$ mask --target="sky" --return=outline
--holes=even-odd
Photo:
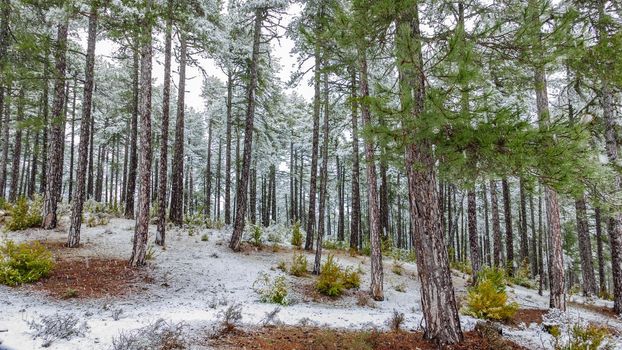
[[[281,69],[278,75],[283,82],[289,81],[291,74],[297,70],[297,59],[290,53],[295,44],[291,39],[285,36],[284,29],[280,28],[281,39],[271,41],[272,48],[271,55],[280,61]],[[185,102],[187,107],[200,111],[204,110],[204,101],[200,94],[204,76],[198,66],[186,66],[186,91]],[[164,56],[162,52],[154,49],[154,54],[152,75],[154,80],[154,87],[162,86],[164,78]],[[208,74],[217,77],[225,83],[226,77],[212,59],[193,57],[204,71]],[[96,55],[109,57],[116,51],[117,45],[113,41],[100,39],[97,43],[96,50]],[[313,95],[313,88],[309,86],[307,76],[297,86],[286,88],[287,93],[295,91],[301,96],[310,101]],[[286,26],[301,9],[301,4],[294,4],[289,7],[283,18],[282,24]],[[178,86],[178,63],[173,59],[171,76],[173,85]],[[82,47],[86,52],[87,40],[87,33],[82,29],[78,34]],[[163,44],[163,34],[159,33],[157,40]],[[173,45],[179,45],[174,40]],[[312,61],[306,64],[311,65]]]

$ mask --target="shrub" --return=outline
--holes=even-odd
[[[361,280],[359,272],[351,267],[348,267],[344,270],[343,271],[342,276],[343,284],[346,289],[359,288]]]
[[[281,259],[277,264],[277,269],[278,269],[284,272],[287,272],[287,262],[286,264],[285,260]]]
[[[160,350],[177,349],[185,349],[187,345],[183,332],[184,323],[170,324],[162,319],[160,319],[155,322],[146,326],[130,331],[122,331],[117,337],[113,337],[112,342],[112,350],[135,350],[156,349]]]
[[[297,222],[293,224],[292,229],[292,233],[291,244],[299,249],[303,248],[302,247],[303,241],[303,236],[301,230],[301,226],[300,222]]]
[[[48,275],[53,267],[53,261],[51,253],[42,245],[38,242],[16,244],[12,241],[8,241],[2,246],[0,246],[0,284],[12,286],[24,283],[28,283],[36,281]]]
[[[334,261],[334,256],[330,253],[322,266],[320,274],[316,283],[316,290],[322,294],[333,297],[339,296],[343,293],[345,289],[358,288],[360,285],[360,276],[359,272],[350,267],[343,269]]]
[[[9,205],[8,210],[10,214],[10,217],[5,225],[5,230],[10,231],[14,231],[23,230],[28,228],[41,226],[42,222],[42,218],[41,214],[42,208],[42,199],[38,196],[29,204],[26,198],[22,196],[18,198],[16,202],[12,205]]]
[[[251,244],[259,248],[262,244],[262,231],[260,226],[258,225],[254,225],[252,229],[251,236]]]
[[[307,274],[307,268],[308,264],[307,257],[302,253],[298,254],[294,254],[292,258],[292,264],[290,269],[290,273],[291,275],[299,277],[304,276]]]
[[[88,227],[95,227],[99,226],[106,225],[110,222],[110,218],[108,214],[99,212],[95,212],[97,213],[90,213],[86,221],[87,228]]]
[[[479,318],[498,320],[507,320],[511,318],[518,309],[518,304],[514,302],[507,304],[507,295],[505,289],[505,281],[504,274],[500,269],[483,269],[479,277],[476,285],[468,288],[467,301],[467,305],[463,313]]]
[[[241,310],[242,308],[241,304],[233,304],[228,307],[224,310],[220,311],[217,316],[221,323],[221,329],[220,333],[225,333],[230,332],[236,329],[236,328],[240,323],[242,319],[242,314]]]
[[[207,242],[209,239],[209,238],[207,234],[203,234],[201,237],[201,241]]]
[[[406,292],[406,285],[403,283],[401,283],[394,286],[394,289],[399,292],[404,293]]]
[[[609,342],[611,334],[607,328],[596,325],[590,323],[585,326],[578,324],[573,325],[570,331],[567,341],[562,340],[560,328],[556,327],[550,331],[554,338],[554,350],[583,350],[606,349],[613,349],[614,345]]]
[[[84,322],[80,323],[79,318],[71,314],[56,314],[54,315],[41,317],[40,322],[32,321],[27,322],[30,329],[33,333],[33,338],[42,338],[43,342],[42,347],[49,347],[53,341],[60,339],[70,339],[76,336],[84,336],[89,326]]]
[[[280,304],[281,305],[288,305],[289,301],[287,297],[288,291],[284,276],[276,276],[273,281],[267,274],[263,272],[253,284],[253,288],[260,296],[260,300],[263,302]]]
[[[396,260],[395,260],[392,267],[392,272],[397,275],[399,275],[401,276],[404,272],[403,264],[400,261]]]
[[[509,281],[513,284],[521,286],[532,289],[534,289],[537,283],[530,278],[530,268],[529,263],[526,258],[521,265],[517,270],[514,276]]]
[[[471,275],[472,273],[472,268],[469,262],[463,261],[455,261],[450,263],[451,267],[451,268],[459,271],[463,273]]]
[[[396,332],[400,331],[403,324],[405,320],[405,316],[404,313],[401,313],[394,309],[391,318],[387,320],[387,323],[389,327],[392,331]]]

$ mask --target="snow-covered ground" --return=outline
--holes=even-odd
[[[85,335],[67,340],[56,340],[50,345],[51,349],[110,349],[113,338],[121,332],[138,328],[160,319],[175,323],[184,321],[187,333],[198,338],[207,333],[218,323],[218,314],[229,305],[237,303],[242,305],[242,323],[248,326],[256,325],[278,305],[262,303],[252,287],[259,274],[263,272],[273,276],[284,274],[276,268],[280,259],[290,263],[292,252],[288,247],[276,253],[269,246],[262,250],[233,253],[227,247],[230,230],[201,230],[190,237],[186,230],[172,230],[168,232],[166,250],[155,247],[155,259],[151,260],[147,268],[154,282],[146,284],[144,289],[119,298],[58,300],[29,287],[12,288],[0,285],[0,349],[39,349],[43,340],[34,338],[27,322],[58,313],[70,313],[85,321],[89,328]],[[357,329],[373,327],[386,328],[386,322],[396,309],[406,315],[405,329],[420,329],[422,320],[418,282],[415,265],[404,263],[405,274],[397,275],[391,272],[392,258],[384,260],[386,301],[374,303],[376,307],[360,307],[353,293],[335,302],[313,302],[301,295],[299,286],[312,283],[311,277],[299,278],[287,275],[293,304],[282,307],[277,317],[284,324],[308,323],[339,328]],[[82,229],[82,241],[85,245],[74,253],[81,257],[110,257],[127,259],[130,255],[134,221],[114,218],[109,225]],[[533,323],[516,327],[503,326],[503,334],[531,349],[551,349],[551,336]],[[570,306],[567,314],[551,316],[575,322],[584,321],[603,323],[622,333],[622,321],[583,309]],[[509,287],[510,297],[525,308],[547,308],[548,296],[540,297],[535,291],[519,287]],[[65,229],[54,231],[33,230],[7,233],[5,238],[17,241],[34,240],[65,241]],[[361,290],[369,286],[369,257],[351,257],[343,253],[336,253],[337,260],[344,266],[362,267],[363,272]],[[464,294],[465,279],[457,273],[453,279],[457,294]],[[462,330],[472,330],[477,319],[461,315]],[[405,285],[405,293],[394,290],[396,285]],[[200,239],[204,233],[210,237],[207,242]],[[314,256],[307,254],[311,266]],[[149,232],[155,232],[155,227],[151,227]]]

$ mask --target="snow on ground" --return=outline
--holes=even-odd
[[[184,322],[189,333],[198,337],[209,332],[218,322],[218,313],[236,302],[242,305],[243,323],[248,326],[259,324],[266,314],[278,305],[261,303],[251,285],[263,271],[273,277],[283,273],[275,268],[280,260],[291,262],[291,249],[286,248],[276,253],[269,247],[262,250],[243,253],[232,253],[227,246],[230,230],[202,230],[190,237],[186,230],[168,230],[167,245],[165,250],[155,246],[155,257],[147,268],[154,282],[145,285],[144,290],[118,298],[58,300],[27,287],[13,288],[0,285],[0,349],[39,349],[43,340],[33,338],[27,322],[58,313],[70,313],[87,322],[89,329],[85,336],[53,341],[51,349],[110,349],[113,338],[120,332],[138,328],[160,319],[172,322]],[[300,294],[298,286],[312,283],[312,278],[287,277],[294,303],[288,306],[283,306],[277,317],[284,324],[298,324],[302,322],[338,328],[358,329],[374,327],[387,328],[386,322],[396,309],[406,315],[405,329],[417,330],[421,328],[422,320],[418,282],[414,264],[404,263],[405,273],[399,276],[391,272],[392,260],[388,258],[384,260],[385,276],[385,302],[375,302],[374,308],[357,306],[356,297],[352,295],[333,302],[312,302]],[[82,241],[85,245],[74,253],[83,257],[110,257],[127,259],[130,255],[134,221],[114,218],[109,225],[82,229]],[[551,347],[551,337],[535,324],[516,327],[503,327],[504,334],[531,349],[546,349]],[[34,240],[64,241],[66,237],[65,228],[54,231],[33,230],[7,233],[5,238],[17,241]],[[525,308],[547,308],[548,296],[538,296],[535,291],[519,287],[510,287],[510,296]],[[622,332],[622,322],[587,310],[570,307],[566,317],[573,319],[605,323]],[[366,289],[369,284],[369,257],[349,257],[343,253],[336,253],[337,260],[344,266],[362,267],[363,272],[361,288]],[[465,279],[457,274],[453,279],[457,295],[463,295],[465,291]],[[461,315],[462,330],[471,330],[477,321],[473,318]],[[405,292],[397,292],[394,287],[402,283],[406,288]],[[200,240],[204,233],[210,237],[207,242]],[[313,256],[307,252],[309,262],[312,267]],[[118,321],[114,315],[122,310]],[[156,232],[152,225],[150,232]]]

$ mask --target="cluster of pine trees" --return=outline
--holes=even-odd
[[[0,196],[8,201],[43,195],[43,229],[57,227],[59,202],[71,203],[68,246],[79,246],[85,199],[104,202],[136,221],[131,265],[144,266],[150,221],[157,222],[156,243],[165,246],[167,222],[180,226],[190,217],[232,226],[230,249],[239,250],[246,224],[301,223],[306,233],[305,249],[317,252],[313,272],[319,273],[324,239],[345,242],[354,251],[370,250],[372,271],[371,294],[375,300],[383,300],[382,250],[395,247],[416,252],[427,337],[445,345],[462,339],[449,265],[469,263],[475,279],[484,266],[503,266],[511,275],[522,269],[539,282],[539,290],[549,288],[551,308],[565,309],[566,293],[578,284],[585,295],[613,296],[616,313],[622,313],[622,178],[619,159],[622,76],[622,5],[616,1],[516,1],[320,0],[293,2],[282,0],[62,0],[48,1],[0,0]],[[205,106],[200,112],[186,106],[187,67],[202,71]],[[286,83],[279,78],[281,63],[276,54],[281,40],[292,40],[297,69]],[[163,59],[163,85],[154,86],[154,63]],[[313,88],[313,96],[301,96],[293,90],[308,82]],[[115,51],[96,55],[102,42]]]

